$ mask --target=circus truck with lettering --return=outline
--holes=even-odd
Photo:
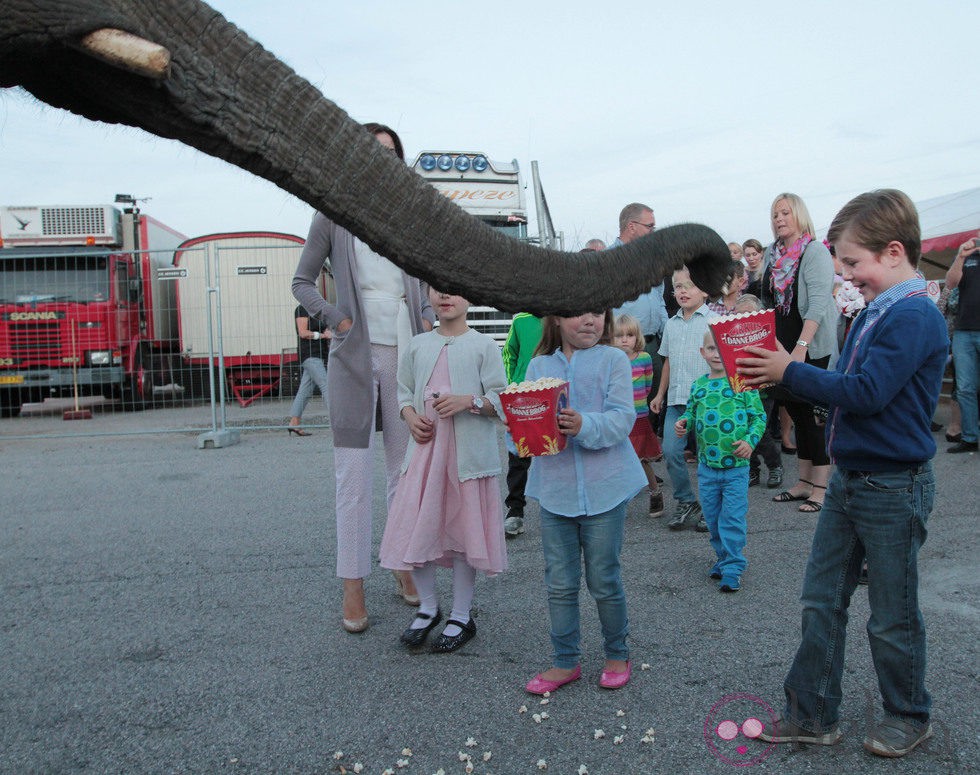
[[[548,247],[561,249],[560,236],[555,233],[537,174],[537,162],[532,162],[533,191],[535,201],[538,230],[537,235],[528,235],[528,209],[525,194],[525,185],[516,159],[508,163],[492,161],[483,153],[451,151],[422,151],[415,160],[412,168],[445,196],[488,225],[516,239]],[[472,306],[467,317],[473,327],[492,336],[500,343],[505,340],[510,327],[511,315],[499,311],[491,307]]]
[[[150,396],[154,364],[176,347],[176,311],[173,287],[160,279],[162,268],[172,265],[174,250],[186,236],[140,211],[134,199],[124,196],[116,200],[133,205],[123,211],[112,205],[82,206],[10,206],[0,208],[0,407],[5,415],[17,412],[22,402],[73,394],[99,394],[120,399],[129,407],[141,406]]]

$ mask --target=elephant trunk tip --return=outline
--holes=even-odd
[[[92,32],[83,37],[80,43],[81,50],[110,65],[156,80],[164,80],[170,75],[171,54],[165,47],[119,29],[103,28]]]

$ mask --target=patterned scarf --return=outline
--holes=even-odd
[[[777,303],[777,307],[783,315],[788,315],[792,306],[793,294],[793,282],[799,262],[804,251],[813,238],[810,234],[805,233],[791,246],[787,249],[780,240],[775,243],[775,248],[778,255],[773,265],[771,280]]]

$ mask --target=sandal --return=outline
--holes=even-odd
[[[798,509],[799,512],[804,513],[816,513],[822,510],[823,504],[824,503],[815,501],[811,497],[803,502]],[[825,486],[816,485],[810,484],[815,489],[821,489],[826,490]]]
[[[806,494],[800,494],[796,495],[787,490],[778,494],[771,499],[775,502],[780,503],[799,501],[806,501],[811,497],[812,493]],[[799,481],[814,487],[813,483],[807,480],[800,479]]]

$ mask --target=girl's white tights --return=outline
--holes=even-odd
[[[449,618],[463,622],[468,622],[475,589],[476,570],[467,564],[463,557],[458,556],[453,558],[453,608]],[[433,616],[438,609],[438,597],[436,589],[436,565],[431,562],[420,568],[414,568],[411,573],[420,598],[419,613]],[[416,617],[410,628],[419,629],[427,627],[431,620]],[[444,629],[444,634],[451,637],[460,633],[461,629],[453,624]]]

